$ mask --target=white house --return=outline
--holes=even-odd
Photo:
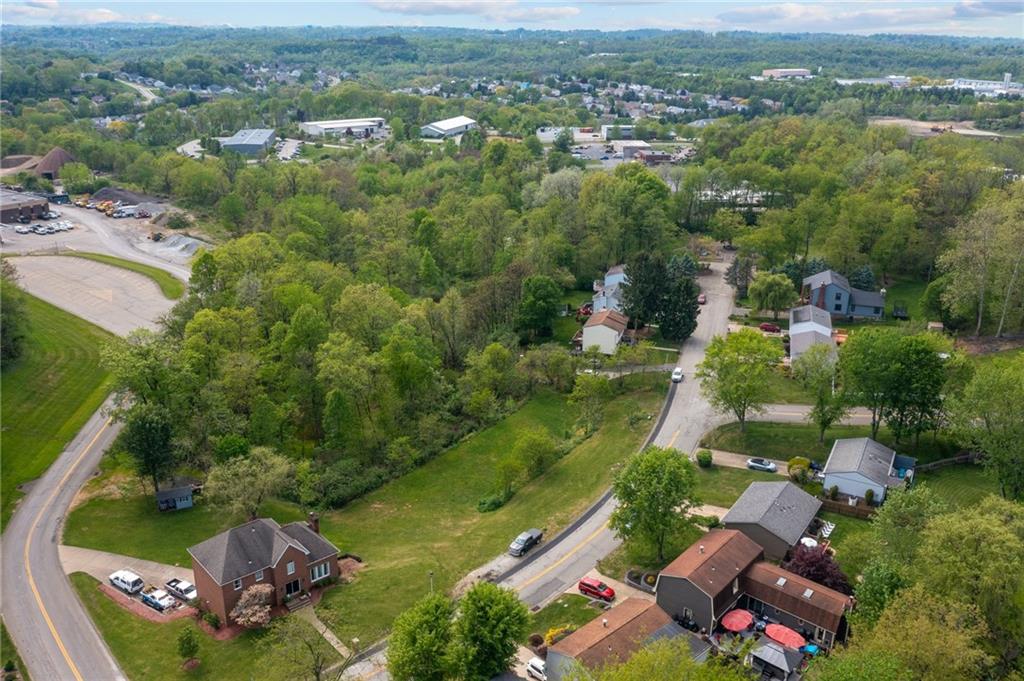
[[[875,503],[882,503],[889,488],[900,488],[912,480],[917,459],[897,454],[893,450],[869,438],[836,439],[824,469],[824,487],[826,491],[835,485],[840,493],[852,497],[864,498],[868,489],[872,489]]]
[[[475,120],[465,116],[456,116],[456,117],[434,122],[421,127],[421,137],[441,138],[459,135],[467,131],[478,127],[477,122]]]
[[[629,281],[623,265],[617,265],[612,267],[607,271],[603,280],[595,280],[594,284],[593,309],[594,313],[607,309],[622,312],[622,286]]]
[[[628,318],[618,311],[607,309],[595,313],[587,320],[582,330],[582,336],[581,349],[585,350],[596,345],[602,353],[608,355],[614,354],[619,343],[628,326]]]
[[[792,308],[789,313],[790,317],[789,333],[790,337],[790,358],[794,361],[811,347],[816,344],[827,344],[834,348],[835,344],[832,339],[832,327],[831,316],[826,310],[810,305]]]

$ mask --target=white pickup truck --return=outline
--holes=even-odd
[[[172,595],[188,603],[197,597],[197,592],[194,585],[187,581],[176,578],[173,578],[165,583],[165,589]]]
[[[142,590],[144,586],[143,580],[137,575],[127,570],[119,570],[109,576],[110,584],[128,594],[135,594]]]

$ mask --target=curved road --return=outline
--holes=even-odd
[[[82,605],[63,570],[58,553],[58,546],[65,515],[75,495],[90,476],[122,426],[110,421],[107,415],[110,405],[109,399],[91,418],[44,475],[32,484],[4,531],[0,561],[4,623],[31,675],[49,681],[121,681],[126,678]],[[160,267],[187,281],[187,269],[128,249],[116,249],[116,255]],[[162,313],[161,309],[152,311],[153,318]]]

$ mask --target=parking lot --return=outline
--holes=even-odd
[[[287,138],[278,141],[275,145],[275,152],[278,159],[283,161],[288,160],[292,160],[298,157],[303,142],[296,139]]]

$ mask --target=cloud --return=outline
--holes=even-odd
[[[420,16],[455,15],[474,15],[498,22],[549,22],[561,20],[576,16],[580,13],[580,8],[572,6],[523,4],[516,0],[371,0],[371,6],[383,12]]]
[[[181,23],[174,19],[154,13],[137,14],[125,14],[111,9],[100,7],[86,7],[62,6],[59,0],[25,0],[21,2],[4,2],[2,10],[4,20],[13,23],[38,24],[92,24],[116,22],[135,23]]]

